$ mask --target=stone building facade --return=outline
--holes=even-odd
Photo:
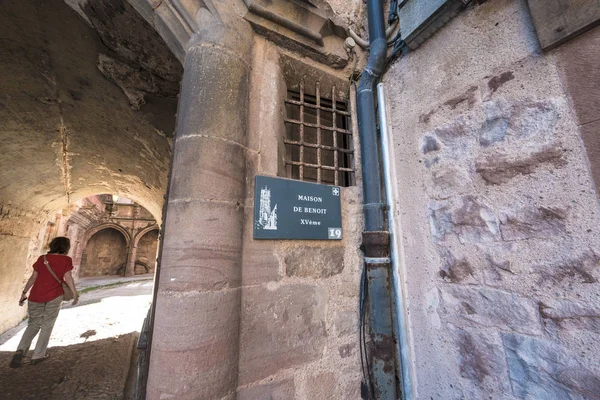
[[[67,229],[63,234],[71,239],[75,249],[71,252],[73,258],[76,277],[105,276],[129,276],[154,273],[157,253],[159,228],[156,221],[150,212],[140,205],[128,199],[115,197],[111,195],[102,195],[85,198],[79,210],[71,215],[67,222]]]
[[[593,179],[596,175],[598,120],[600,116],[600,28],[592,29],[550,51],[543,51],[543,21],[539,21],[535,2],[494,0],[466,9],[425,43],[394,64],[384,76],[389,102],[399,196],[397,200],[405,255],[403,273],[418,398],[515,399],[592,399],[598,396],[600,369],[594,355],[599,351],[598,328],[600,305],[598,298],[598,196]]]
[[[361,276],[363,269],[363,185],[355,84],[370,55],[359,38],[367,35],[366,8],[362,1],[219,0],[76,0],[45,2],[29,0],[0,5],[13,22],[0,25],[5,32],[0,67],[3,73],[0,115],[8,122],[1,131],[10,150],[2,159],[0,246],[3,252],[0,304],[7,312],[0,329],[7,329],[23,315],[14,304],[26,266],[39,251],[40,229],[55,211],[92,194],[114,192],[143,204],[162,225],[145,392],[147,399],[357,399],[361,397]],[[597,1],[574,17],[575,5],[556,15],[533,0],[437,1],[400,1],[400,36],[405,45],[402,56],[389,62],[381,77],[386,97],[394,190],[386,195],[397,211],[393,222],[399,255],[397,287],[407,328],[394,334],[408,344],[400,358],[394,345],[370,348],[370,359],[387,359],[399,399],[596,399],[600,389],[599,343],[598,248],[598,124],[600,116],[600,33]],[[254,241],[254,178],[258,175],[313,180],[340,185],[344,236],[342,241]],[[39,154],[29,173],[21,164],[34,153]],[[71,29],[69,38],[53,28],[59,21]],[[335,132],[332,144],[322,142],[321,131]],[[390,46],[398,29],[389,27]],[[291,150],[307,142],[317,146]],[[321,167],[331,161],[335,172]]]

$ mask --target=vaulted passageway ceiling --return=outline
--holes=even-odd
[[[70,6],[61,0],[10,0],[0,4],[0,136],[4,150],[0,155],[0,204],[34,213],[59,209],[76,200],[97,193],[121,193],[143,204],[159,219],[166,185],[169,159],[182,66],[169,50],[160,37],[125,0],[94,0],[86,2],[69,0]]]
[[[3,311],[0,321],[0,333],[23,319],[24,311],[15,301],[33,262],[45,249],[41,248],[46,228],[52,225],[56,212],[66,218],[69,214],[69,205],[88,196],[103,193],[117,194],[134,200],[147,208],[159,222],[166,189],[180,80],[183,69],[159,35],[125,0],[5,0],[0,3],[0,187],[0,307]]]

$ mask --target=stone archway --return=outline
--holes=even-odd
[[[150,232],[155,231],[159,232],[159,228],[158,225],[151,225],[136,233],[133,244],[136,248],[143,236]]]
[[[126,228],[119,224],[110,222],[105,222],[89,228],[86,232],[84,238],[84,242],[87,243],[94,234],[105,229],[113,229],[120,232],[123,236],[128,247],[131,242],[132,235],[130,231]]]
[[[85,277],[95,275],[121,275],[120,271],[127,263],[129,259],[130,249],[132,242],[132,234],[130,230],[120,224],[111,222],[102,222],[91,227],[85,232],[79,252],[73,259],[80,259],[80,265],[76,265],[77,271],[76,273],[77,277]],[[112,249],[110,259],[106,260],[110,265],[106,265],[98,260],[98,252],[97,248],[102,248],[105,245],[110,245]],[[111,231],[118,232],[123,239],[123,246],[120,246],[115,237],[107,237],[100,241],[98,237],[102,232],[109,232]],[[91,263],[102,264],[93,269],[98,271],[94,273],[86,271]],[[94,242],[90,242],[94,238],[98,239]]]
[[[6,288],[0,295],[0,306],[3,310],[0,331],[6,330],[22,319],[26,310],[14,302],[37,256],[43,252],[44,234],[52,229],[57,214],[67,219],[73,203],[97,193],[119,194],[144,205],[160,221],[166,191],[177,102],[182,65],[159,35],[126,0],[120,2],[10,0],[0,3],[0,81],[0,137],[6,149],[0,159],[0,168],[4,171],[0,180],[0,205],[2,217],[0,223],[0,250],[4,256],[0,263],[0,286]],[[79,14],[69,7],[74,5]]]
[[[126,263],[128,246],[127,238],[123,230],[117,229],[113,226],[104,226],[93,233],[86,242],[78,272],[78,277],[109,276],[121,275],[119,269]]]
[[[157,225],[151,225],[138,232],[134,238],[129,255],[129,272],[138,275],[138,265],[142,266],[145,270],[145,273],[149,273],[154,272],[156,264],[156,259],[159,236],[159,229]]]

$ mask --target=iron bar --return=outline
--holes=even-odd
[[[308,127],[317,128],[317,125],[299,120],[297,120],[286,118],[285,117],[284,122]],[[353,135],[351,131],[339,128],[335,128],[326,126],[319,127],[325,130],[333,131],[349,135]]]
[[[337,138],[337,133],[336,129],[337,129],[336,103],[335,86],[333,86],[332,89],[332,127],[334,128],[333,133],[333,147],[338,149]],[[334,167],[338,169],[338,152],[334,150]],[[335,186],[339,184],[339,178],[338,173],[335,173],[334,182]]]
[[[299,106],[302,103],[299,101],[290,99],[286,99],[285,101],[286,103]],[[336,110],[337,114],[347,116],[351,116],[350,112],[340,110]],[[304,103],[305,107],[313,109],[319,108],[315,105],[308,103]],[[332,111],[332,108],[326,107],[322,105],[321,104],[320,109],[323,111]]]
[[[340,167],[336,168],[331,166],[327,166],[323,165],[319,167],[321,168],[327,170],[336,171],[349,172],[353,172],[353,169],[349,168]],[[301,163],[296,161],[292,161],[286,160],[285,163],[291,165],[295,165],[299,166],[301,165],[306,167],[313,168],[317,169],[319,166],[315,164],[305,163]]]
[[[299,166],[299,179],[302,180],[304,179],[304,164],[303,166],[304,158],[304,145],[303,147],[304,141],[304,80],[301,80],[300,87],[300,116],[299,114],[300,122],[299,120],[300,125],[299,129],[300,135],[300,140],[301,144],[299,151],[299,160],[301,164]]]
[[[311,143],[305,143],[303,144],[298,141],[288,140],[289,139],[284,139],[284,143],[286,144],[299,146],[302,145],[306,147],[315,148],[319,148],[324,150],[333,151],[337,151],[348,154],[353,154],[354,152],[353,150],[336,147],[324,145],[320,145]]]
[[[321,147],[320,149],[321,141],[321,117],[320,112],[321,114],[320,103],[320,83],[321,82],[317,81],[316,86],[316,100],[317,106],[316,113],[317,137],[316,139],[318,147],[317,148],[317,165],[322,166],[321,151]],[[320,166],[317,170],[317,183],[321,183],[321,169]]]

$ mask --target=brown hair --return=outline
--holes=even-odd
[[[66,237],[56,237],[50,242],[49,247],[49,253],[61,254],[66,255],[68,252],[70,248],[70,239]]]

